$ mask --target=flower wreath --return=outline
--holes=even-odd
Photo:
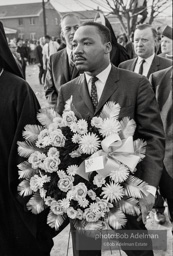
[[[37,117],[41,125],[26,125],[23,135],[26,141],[18,142],[18,154],[27,159],[18,165],[19,171],[19,179],[23,179],[18,186],[19,195],[24,196],[31,196],[26,206],[33,214],[38,214],[48,207],[50,208],[47,220],[48,225],[58,230],[67,216],[73,221],[77,229],[102,229],[105,222],[113,229],[120,229],[126,224],[126,218],[125,214],[135,215],[140,213],[139,200],[147,191],[147,184],[133,175],[136,170],[136,166],[145,156],[145,151],[146,143],[140,139],[133,141],[133,137],[136,126],[135,121],[126,117],[118,121],[120,106],[113,102],[106,102],[100,115],[89,120],[80,119],[75,115],[71,97],[66,103],[64,111],[61,116],[51,109],[41,109]]]

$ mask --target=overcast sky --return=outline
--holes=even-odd
[[[107,5],[103,4],[106,1],[100,0],[50,0],[50,1],[56,8],[58,10],[61,12],[76,11],[84,10],[88,10],[97,9],[98,5],[100,9],[107,12],[108,10],[108,8],[105,9],[102,7]],[[2,5],[17,4],[37,2],[42,2],[42,0],[0,0],[0,6]],[[161,15],[166,16],[172,16],[172,10],[171,6],[173,5],[170,5],[168,9]],[[167,2],[168,4],[172,2],[172,0],[167,0]],[[45,0],[44,0],[45,2],[47,1]],[[100,4],[97,3],[101,2],[100,3]],[[149,1],[151,0],[147,0]]]

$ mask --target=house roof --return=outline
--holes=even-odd
[[[42,3],[40,2],[38,3],[30,3],[26,4],[10,5],[6,5],[0,6],[0,19],[18,18],[28,17],[32,17],[39,16],[42,11]],[[49,3],[45,3],[45,7],[46,5],[53,8],[54,9],[52,5]]]
[[[7,34],[16,34],[17,32],[17,30],[5,27],[4,26],[5,34],[9,35]]]
[[[77,13],[75,14],[79,16],[81,20],[87,20],[85,19],[89,20],[88,19],[94,20],[95,16],[97,12],[97,10],[88,10],[84,11],[78,11],[74,12],[73,10],[73,13]],[[60,15],[63,16],[68,13],[70,12],[60,12]]]

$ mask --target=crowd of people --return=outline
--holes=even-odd
[[[37,216],[26,210],[26,200],[18,195],[17,187],[19,183],[17,165],[22,161],[17,152],[17,141],[22,141],[22,132],[26,124],[38,124],[36,117],[40,107],[36,97],[26,80],[26,67],[27,63],[39,65],[39,81],[44,87],[45,95],[50,107],[62,115],[66,102],[72,95],[74,108],[85,120],[99,115],[105,103],[109,101],[119,103],[121,107],[120,114],[120,119],[127,116],[136,121],[136,126],[135,136],[146,141],[146,155],[143,161],[138,164],[135,175],[148,183],[148,188],[146,195],[138,201],[141,213],[138,217],[126,214],[127,220],[124,230],[146,230],[146,220],[151,210],[155,208],[155,220],[160,224],[165,223],[165,202],[167,203],[170,221],[173,222],[173,157],[172,144],[173,140],[172,93],[173,51],[172,53],[173,28],[167,26],[163,29],[158,43],[158,31],[148,24],[141,24],[136,27],[133,36],[133,41],[127,39],[126,34],[121,34],[116,37],[109,21],[100,11],[92,21],[81,24],[80,18],[75,14],[69,13],[62,17],[61,24],[61,34],[62,42],[54,40],[48,35],[40,39],[28,50],[21,40],[7,42],[2,23],[0,23],[0,84],[1,88],[0,103],[0,117],[1,121],[0,130],[0,165],[1,169],[0,186],[1,225],[0,234],[0,256],[48,256],[53,246],[53,239],[70,221],[65,222],[59,231],[55,231],[46,224],[47,210]],[[98,249],[89,251],[77,249],[74,224],[70,223],[72,233],[73,251],[73,256],[101,256],[101,241],[98,241]],[[126,250],[122,247],[128,256],[153,256],[153,250]],[[93,76],[98,78],[93,84],[92,80]],[[93,242],[93,238],[89,238],[88,243]]]

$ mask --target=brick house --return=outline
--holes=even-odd
[[[16,37],[17,37],[21,38],[25,40],[27,39],[34,40],[39,38],[43,36],[44,34],[43,17],[43,13],[42,4],[41,2],[39,3],[34,3],[24,4],[0,6],[0,21],[1,21],[8,32],[7,36],[8,36],[9,39]],[[51,36],[59,37],[60,29],[60,15],[56,9],[52,6],[50,2],[46,2],[45,5],[46,15],[47,33]],[[11,34],[10,32],[11,29]]]

